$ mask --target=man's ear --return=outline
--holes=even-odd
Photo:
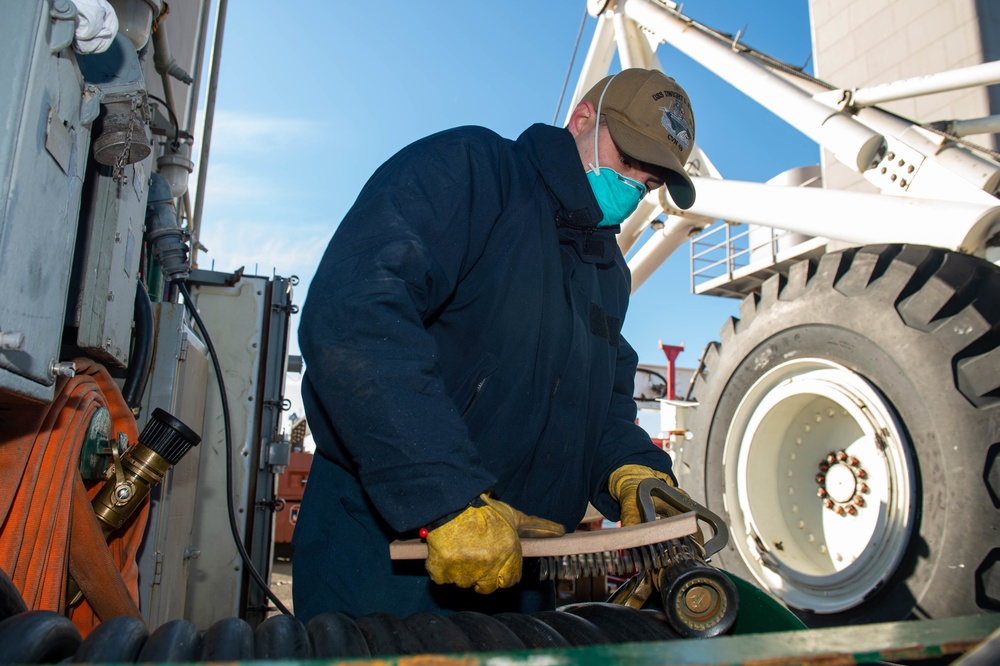
[[[594,123],[596,119],[596,110],[592,102],[588,101],[581,101],[575,108],[569,118],[567,128],[574,137],[577,137],[584,133],[593,131]]]

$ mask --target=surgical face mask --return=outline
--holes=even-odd
[[[646,186],[638,181],[624,176],[609,167],[599,166],[599,147],[600,113],[604,95],[615,77],[611,77],[599,98],[596,114],[594,141],[594,158],[597,164],[590,163],[587,174],[588,180],[604,216],[598,226],[603,227],[620,225],[630,215],[635,211],[639,203],[647,192]]]
[[[600,167],[590,164],[590,169],[587,173],[588,180],[604,216],[602,221],[597,225],[600,227],[620,225],[625,219],[635,211],[639,203],[647,192],[647,188],[640,182],[622,175],[618,173],[609,167]]]

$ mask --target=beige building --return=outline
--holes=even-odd
[[[853,88],[890,83],[1000,59],[1000,0],[809,0],[815,75],[838,88]],[[922,125],[956,119],[971,119],[1000,114],[1000,85],[934,94],[879,105]],[[872,186],[825,154],[823,165],[826,188],[874,190]],[[969,141],[996,150],[996,135],[981,135],[964,137]]]

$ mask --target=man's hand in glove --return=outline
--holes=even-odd
[[[486,594],[515,585],[521,578],[522,554],[519,537],[558,537],[565,533],[563,526],[545,519],[525,514],[485,494],[452,519],[427,533],[426,538],[429,553],[426,562],[426,568],[433,581],[439,584],[452,583],[464,588],[473,587],[477,593]]]
[[[640,482],[648,478],[657,478],[662,480],[672,487],[677,486],[670,474],[658,471],[645,466],[634,464],[627,464],[615,470],[609,477],[609,493],[619,502],[621,513],[621,523],[622,527],[640,524],[642,521],[638,503],[637,490]],[[663,501],[654,500],[658,514],[669,515],[676,512],[671,510]]]

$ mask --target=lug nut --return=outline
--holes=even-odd
[[[830,465],[826,462],[824,461],[819,464],[819,469],[823,472],[825,472],[829,470]]]
[[[832,509],[834,505],[833,501],[829,499],[827,499],[823,502],[824,508],[828,509]]]
[[[848,513],[853,516],[856,516],[858,512],[856,508],[853,506],[849,506],[847,510]]]
[[[839,461],[843,461],[847,459],[847,455],[845,451],[838,451],[836,455],[836,459]]]
[[[825,475],[823,474],[817,474],[815,478],[816,482],[819,484],[823,484],[825,481]]]
[[[837,460],[836,456],[832,453],[826,457],[826,462],[830,464],[834,464]]]
[[[862,479],[867,478],[868,474],[867,473],[864,469],[859,469],[857,472],[857,476]]]
[[[870,488],[865,484],[861,483],[860,488],[861,493],[866,494],[870,493]]]
[[[851,456],[849,462],[850,466],[855,467],[859,467],[860,465],[860,461],[857,457]]]
[[[836,511],[837,515],[844,516],[846,512],[843,506],[837,506]]]
[[[854,504],[858,506],[858,507],[862,507],[866,506],[866,503],[864,499],[861,495],[856,495],[853,499]]]
[[[827,497],[828,493],[828,492],[825,488],[821,487],[817,489],[817,496],[821,498],[823,498]]]

